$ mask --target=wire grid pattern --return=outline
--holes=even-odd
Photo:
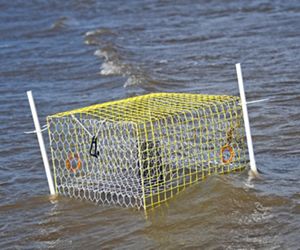
[[[105,203],[146,209],[154,207],[171,198],[186,187],[212,174],[222,174],[244,169],[249,164],[244,130],[242,112],[238,97],[194,94],[172,93],[155,93],[91,106],[57,114],[47,117],[55,183],[57,192],[67,196],[90,200],[97,203]]]

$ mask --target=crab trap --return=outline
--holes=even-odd
[[[170,93],[155,93],[96,105],[48,116],[47,119],[53,167],[54,183],[57,192],[67,196],[90,200],[97,203],[105,203],[146,209],[151,208],[171,198],[186,187],[212,174],[221,174],[243,169],[249,163],[248,154],[243,122],[243,114],[239,97],[194,94]]]

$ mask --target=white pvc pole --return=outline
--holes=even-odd
[[[248,114],[247,105],[244,88],[243,79],[242,75],[241,66],[239,62],[237,65],[236,63],[236,68],[240,94],[242,109],[243,113],[244,123],[247,141],[249,155],[250,161],[250,167],[252,171],[254,174],[258,174],[255,160],[253,147],[251,134],[250,127],[249,119]]]
[[[35,131],[37,135],[38,140],[41,153],[45,169],[46,174],[51,195],[55,195],[55,190],[53,182],[51,173],[48,159],[45,147],[41,129],[40,126],[34,101],[31,91],[27,91],[27,94],[30,106],[33,119],[35,127]]]

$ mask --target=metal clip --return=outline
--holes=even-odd
[[[89,155],[96,157],[97,159],[99,155],[99,151],[97,149],[97,139],[94,135],[92,138],[92,140],[89,153],[91,154]]]

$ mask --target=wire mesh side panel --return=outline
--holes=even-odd
[[[58,192],[66,196],[90,200],[97,203],[104,203],[141,208],[143,206],[141,182],[137,159],[138,151],[135,124],[127,122],[117,123],[112,123],[82,114],[77,114],[75,118],[71,116],[67,116],[56,118],[48,118],[49,132],[54,171],[55,182]]]
[[[140,159],[141,176],[144,190],[144,205],[146,209],[157,205],[169,199],[186,187],[212,174],[223,173],[227,173],[245,168],[248,162],[243,125],[242,111],[236,99],[228,100],[215,100],[214,102],[187,109],[181,109],[178,113],[167,116],[157,118],[152,114],[153,121],[141,124],[139,128],[140,140],[141,140],[140,149],[141,150]]]

